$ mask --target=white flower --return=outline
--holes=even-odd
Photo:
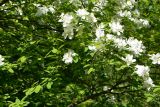
[[[140,28],[144,26],[145,27],[149,27],[150,25],[149,26],[149,21],[145,19],[140,19],[134,18],[130,18],[130,20],[139,25],[139,29]]]
[[[88,12],[84,9],[78,9],[80,10],[76,10],[78,11],[76,12],[78,16],[82,18],[83,19],[85,19],[88,14],[89,16],[89,12]]]
[[[107,36],[106,34],[107,40],[114,40],[115,38],[115,36],[111,34],[107,34]]]
[[[21,8],[20,7],[16,8],[16,9],[19,15],[23,15],[23,12]]]
[[[132,12],[128,11],[125,10],[124,12],[120,11],[119,10],[118,15],[122,17],[126,17],[130,18],[131,17],[131,13]]]
[[[126,0],[128,1],[121,0],[121,3],[122,9],[127,8],[133,9],[131,8],[133,8],[135,3],[136,3],[135,0]]]
[[[77,15],[83,19],[84,19],[89,22],[97,22],[97,20],[93,13],[90,13],[84,9],[80,9],[76,11]]]
[[[103,27],[104,29],[104,25],[102,24],[100,24],[96,30],[96,35],[97,39],[101,39],[99,38],[102,37],[105,35],[104,31]]]
[[[48,10],[52,13],[56,12],[55,11],[55,9],[50,5],[48,8]]]
[[[109,27],[111,28],[112,32],[118,34],[116,35],[120,35],[120,33],[123,33],[123,26],[121,25],[119,21],[111,21],[113,22],[109,23]]]
[[[40,4],[32,4],[37,7],[38,10],[37,11],[35,15],[37,16],[41,16],[48,13],[49,12],[53,13],[54,12],[55,12],[54,8],[50,5],[48,7],[43,5],[43,6]]]
[[[98,49],[94,46],[89,46],[91,45],[88,46],[89,50],[94,51],[96,51]]]
[[[114,38],[114,40],[113,40],[117,47],[121,49],[121,48],[125,48],[126,45],[127,47],[127,43],[125,39],[119,38]]]
[[[77,54],[73,52],[75,51],[71,50],[68,50],[68,52],[64,54],[62,61],[63,61],[67,64],[74,62],[73,61],[73,57]]]
[[[127,3],[125,3],[129,6],[132,6],[132,2],[131,1],[127,1]]]
[[[64,31],[62,35],[62,37],[63,35],[65,40],[68,36],[69,39],[72,39],[74,34],[73,27],[74,26],[66,26],[68,27],[64,27]]]
[[[91,13],[88,19],[90,20],[90,18],[93,22],[97,22],[97,20],[93,13]]]
[[[156,86],[153,84],[153,80],[149,77],[145,80],[144,81],[144,87],[145,87],[149,90],[151,89],[149,88]]]
[[[156,53],[158,54],[154,54],[150,55],[150,59],[151,59],[153,64],[160,64],[160,53]]]
[[[38,9],[36,15],[37,16],[41,16],[45,14],[47,14],[48,10],[49,11],[47,7],[45,6],[41,6],[43,7],[37,7]]]
[[[3,60],[4,62],[4,57],[3,59],[2,55],[0,55],[0,65],[1,67],[4,63]]]
[[[135,9],[134,12],[135,15],[140,16],[140,13],[138,9]]]
[[[149,72],[150,70],[148,66],[140,65],[136,65],[136,67],[135,65],[136,69],[135,73],[139,75],[138,76],[144,77],[149,75]]]
[[[108,91],[106,90],[111,89],[107,86],[103,86],[103,91]]]
[[[105,0],[95,0],[93,1],[95,6],[94,5],[93,11],[98,11],[102,9],[103,9],[103,8],[107,3],[109,1]]]
[[[140,20],[140,24],[141,22],[143,26],[149,26],[149,24],[148,20],[144,19],[140,19],[139,22]]]
[[[128,49],[133,52],[133,53],[137,55],[144,51],[145,47],[143,46],[142,41],[137,41],[139,40],[132,38],[134,37],[130,37],[127,41],[127,43],[129,46],[129,48]]]
[[[133,55],[128,54],[128,56],[127,54],[125,58],[122,58],[122,60],[126,62],[128,66],[136,61],[137,60],[133,59]]]
[[[130,0],[132,4],[136,3],[136,1],[134,0]]]
[[[58,21],[61,22],[63,22],[63,27],[65,27],[69,26],[73,18],[73,16],[68,14],[69,13],[66,14],[62,13],[60,17],[62,18]]]

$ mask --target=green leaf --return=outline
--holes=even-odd
[[[95,71],[95,69],[94,68],[90,68],[88,71],[88,74],[90,74],[90,73]]]
[[[85,47],[84,52],[87,52],[88,51],[88,47]]]
[[[19,61],[22,63],[26,62],[26,59],[28,59],[24,56],[23,56],[19,58]]]
[[[53,48],[52,51],[53,53],[58,54],[59,53],[57,49],[55,48]]]
[[[37,93],[43,88],[41,87],[43,86],[39,85],[37,87],[36,85],[34,92]]]
[[[159,88],[155,88],[153,91],[153,92],[157,92],[160,91],[160,86]]]
[[[46,89],[51,89],[51,87],[53,83],[54,82],[48,82],[46,87],[48,88]]]
[[[7,70],[11,73],[14,73],[14,70],[11,68],[10,68]]]
[[[78,56],[75,56],[73,60],[75,64],[76,63],[77,63],[79,59]]]
[[[77,107],[91,107],[92,103],[94,103],[94,101],[90,99],[86,101],[79,104]]]
[[[92,53],[89,54],[91,55],[92,57],[96,54],[92,52]]]
[[[147,102],[149,102],[153,100],[153,97],[148,97],[147,100]]]
[[[30,88],[25,92],[26,96],[27,96],[32,94],[34,90],[33,86],[32,88]]]
[[[118,71],[122,70],[128,67],[127,65],[123,65],[120,67],[115,69]]]

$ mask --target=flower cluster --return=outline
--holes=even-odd
[[[123,33],[123,27],[120,23],[120,21],[115,21],[114,19],[113,22],[112,20],[110,24],[109,22],[109,27],[111,28],[112,32],[118,35],[121,35],[119,34]]]
[[[149,72],[150,70],[148,66],[140,65],[136,65],[136,67],[135,65],[136,69],[135,73],[139,75],[137,76],[144,77],[149,75]]]
[[[37,11],[35,15],[37,16],[41,16],[48,13],[49,12],[54,13],[55,11],[53,7],[54,6],[49,5],[47,8],[47,6],[43,6],[39,4],[33,4],[37,7]]]
[[[137,55],[141,55],[141,53],[145,51],[145,47],[142,42],[143,41],[140,41],[132,37],[130,37],[127,39],[123,37],[124,38],[120,37],[117,37],[111,34],[108,34],[106,35],[107,39],[105,40],[109,41],[107,40],[112,40],[119,49],[125,49],[130,51],[134,53],[133,54]]]
[[[135,73],[139,76],[143,78],[144,82],[144,87],[148,89],[149,91],[150,88],[155,86],[153,83],[152,79],[149,77],[149,72],[150,70],[148,66],[140,65],[136,65],[136,67],[135,65],[136,69]]]
[[[104,8],[104,5],[105,7],[108,1],[106,0],[97,0],[95,1],[94,2],[95,8],[94,6],[93,11],[99,11]]]
[[[145,48],[143,44],[142,45],[142,41],[137,41],[139,40],[132,38],[134,37],[130,37],[127,41],[127,43],[129,46],[129,48],[127,48],[135,54],[138,55],[142,52],[144,52]]]
[[[79,9],[73,13],[68,13],[64,14],[64,13],[61,14],[59,22],[62,22],[63,24],[64,31],[62,35],[63,35],[65,39],[67,38],[72,39],[74,34],[73,30],[75,25],[74,24],[73,20],[77,20],[80,21],[79,24],[82,24],[81,21],[86,21],[90,23],[93,25],[95,24],[96,26],[92,26],[92,29],[96,31],[91,31],[92,33],[94,32],[96,37],[96,38],[92,40],[91,44],[87,45],[89,50],[92,51],[96,51],[100,49],[100,47],[105,47],[103,43],[105,41],[103,41],[105,38],[106,42],[110,41],[113,41],[114,45],[117,48],[121,51],[125,51],[129,52],[123,57],[121,57],[122,61],[123,61],[128,65],[126,66],[132,67],[132,64],[137,66],[133,66],[135,68],[135,72],[138,76],[143,78],[144,82],[144,86],[148,89],[149,89],[154,86],[152,79],[149,76],[149,72],[150,70],[148,66],[140,65],[136,64],[136,60],[135,57],[137,58],[144,53],[146,49],[141,40],[139,40],[133,37],[125,38],[127,37],[123,36],[125,30],[125,26],[123,24],[122,26],[123,17],[125,17],[137,24],[139,28],[149,26],[149,24],[148,20],[139,18],[140,16],[139,10],[133,8],[137,1],[133,0],[123,0],[119,1],[121,5],[121,6],[117,12],[116,16],[118,15],[117,19],[116,17],[110,19],[112,19],[109,23],[105,23],[105,24],[98,19],[94,16],[93,12],[97,12],[105,6],[106,6],[107,1],[103,0],[99,0],[92,3],[96,6],[92,10],[91,8],[92,13],[87,11],[86,8],[83,8]],[[75,54],[73,50],[70,50],[66,53],[65,53],[62,60],[67,64],[69,64],[73,62],[73,58]],[[154,55],[150,55],[150,59],[151,59],[153,64],[160,64],[160,54],[152,54]],[[107,27],[108,25],[109,29],[110,30],[106,30]],[[109,34],[105,34],[105,32],[107,33]],[[99,8],[96,7],[99,6]]]
[[[96,35],[95,33],[97,40],[100,39],[100,38],[105,36],[104,30],[104,26],[105,25],[101,24],[97,27],[96,31]]]
[[[88,49],[92,51],[96,51],[97,50],[96,46],[92,46],[90,45],[89,44]]]
[[[76,52],[75,54],[73,50],[68,50],[68,52],[64,54],[62,61],[63,61],[67,64],[74,62],[73,61],[73,57],[76,56]]]
[[[87,10],[83,9],[79,9],[75,12],[78,14],[76,15],[80,17],[84,20],[85,20],[89,22],[97,22],[97,20],[93,13],[89,13]]]
[[[160,64],[160,53],[155,54],[149,55],[151,60],[152,60],[152,63],[155,64]]]
[[[133,55],[127,54],[125,58],[122,57],[122,60],[126,62],[128,66],[135,62],[136,60],[137,59],[133,59]]]
[[[122,7],[121,5],[121,10],[117,12],[117,15],[121,17],[127,17],[128,19],[132,21],[138,25],[137,27],[142,28],[144,25],[144,27],[148,27],[149,25],[149,24],[148,20],[139,18],[140,14],[138,9],[136,9],[134,10],[133,8],[136,3],[135,0],[131,0],[127,1],[127,2],[122,0],[121,3]],[[136,16],[138,17],[133,17],[132,13]],[[129,6],[129,10],[128,8]]]
[[[63,22],[63,27],[65,27],[70,26],[71,20],[72,22],[73,16],[71,15],[62,13],[60,17],[61,17],[59,21],[59,22]]]
[[[73,19],[73,16],[67,13],[66,14],[62,13],[60,17],[59,22],[63,22],[64,31],[62,35],[63,35],[66,40],[67,36],[69,39],[72,39],[74,34],[73,28],[74,30],[73,24],[71,23]]]

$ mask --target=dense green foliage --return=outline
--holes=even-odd
[[[140,18],[149,20],[149,27],[140,27],[141,25],[136,24],[125,17],[121,18],[116,14],[120,9],[119,0],[106,0],[108,1],[104,7],[98,11],[93,11],[94,15],[97,19],[96,23],[83,20],[75,14],[77,10],[84,8],[91,13],[95,5],[93,3],[99,0],[0,0],[0,54],[4,59],[4,65],[0,66],[0,107],[22,107],[26,106],[31,107],[73,107],[77,106],[82,107],[148,107],[156,107],[160,106],[160,88],[158,87],[160,80],[159,72],[160,65],[156,64],[152,64],[152,62],[149,58],[148,54],[160,53],[160,0],[137,0],[137,2],[133,8],[128,10],[132,11],[133,10],[138,9],[140,13]],[[106,34],[111,34],[112,32],[109,26],[110,21],[119,17],[124,27],[123,37],[127,38],[132,37],[142,41],[143,44],[146,48],[142,55],[138,56],[135,56],[136,61],[133,65],[129,66],[120,58],[126,54],[131,53],[127,50],[122,50],[115,46],[112,40],[106,41],[94,42],[96,28],[100,23],[104,23],[105,27],[104,30]],[[143,85],[143,79],[134,73],[134,66],[137,64],[150,66],[150,76],[156,86],[148,90]],[[74,35],[72,39],[66,38],[66,39],[62,36],[64,31],[63,24],[59,21],[60,19],[61,13],[68,13],[74,16],[73,22],[73,29]],[[71,49],[76,53],[72,63],[66,64],[63,60],[64,54]],[[41,4],[41,6],[52,7],[54,10],[42,15],[38,15],[38,8],[36,4]],[[97,51],[91,51],[88,46],[93,44],[97,47]],[[138,17],[135,13],[133,16]]]

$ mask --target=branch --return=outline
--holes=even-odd
[[[124,80],[122,81],[115,82],[117,83],[113,86],[111,87],[113,88],[108,89],[110,90],[100,92],[98,93],[93,94],[89,96],[86,96],[83,100],[79,101],[76,101],[67,106],[68,107],[75,107],[77,105],[90,99],[94,99],[104,94],[111,93],[109,94],[113,94],[111,91],[114,89],[116,89],[118,85],[124,82]]]
[[[7,23],[7,24],[4,25],[10,24],[6,21],[13,20],[17,20],[23,24],[24,25],[30,25],[28,26],[32,25],[36,26],[37,29],[44,29],[51,30],[61,33],[63,33],[63,29],[59,28],[54,28],[50,25],[47,25],[43,24],[43,25],[38,23],[37,21],[33,20],[24,20],[20,18],[17,17],[19,16],[15,17],[9,17],[11,18],[8,17],[4,18],[0,18],[0,22],[2,22]],[[6,26],[2,25],[2,23],[0,25],[5,27]]]

